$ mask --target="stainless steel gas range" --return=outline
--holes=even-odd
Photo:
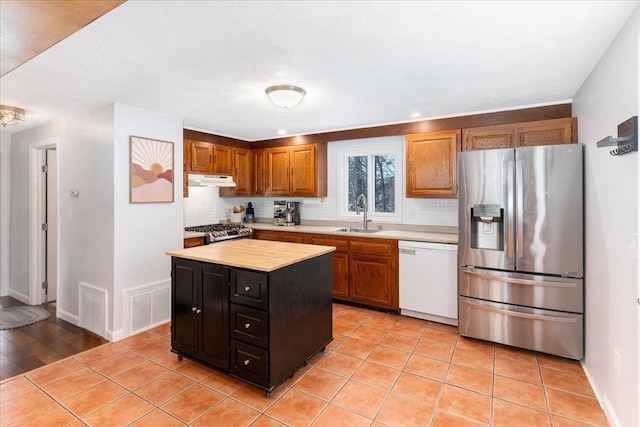
[[[195,232],[200,232],[204,233],[204,244],[210,244],[231,239],[249,237],[253,234],[253,230],[243,224],[229,224],[217,223],[219,224],[214,224],[186,227],[184,231]]]

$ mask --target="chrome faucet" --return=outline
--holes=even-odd
[[[363,206],[363,210],[364,214],[363,219],[363,227],[364,229],[368,229],[368,223],[372,221],[371,219],[367,219],[367,202],[366,197],[364,194],[360,194],[357,199],[356,202],[356,214],[360,215],[360,204],[362,200]]]

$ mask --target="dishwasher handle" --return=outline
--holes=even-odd
[[[416,250],[414,249],[409,249],[401,248],[400,250],[399,248],[399,253],[405,255],[414,255],[416,254]]]

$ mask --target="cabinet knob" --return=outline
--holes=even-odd
[[[192,307],[192,312],[196,311],[197,309],[197,307]]]
[[[251,327],[251,323],[245,323],[244,327],[247,329],[249,329]]]
[[[249,359],[245,359],[243,363],[244,363],[245,366],[249,365],[250,361]]]
[[[200,314],[201,312],[200,308],[199,310],[198,308],[196,311],[197,314]]]
[[[245,286],[244,289],[245,292],[249,292],[251,289],[251,287],[249,286]]]

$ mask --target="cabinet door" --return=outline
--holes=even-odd
[[[194,141],[190,141],[190,171],[196,173],[213,173],[213,145],[206,142]]]
[[[266,164],[267,176],[266,183],[267,187],[266,194],[268,196],[285,196],[289,195],[289,154],[290,152],[288,147],[279,147],[267,149],[266,156]]]
[[[491,126],[465,129],[462,131],[463,151],[487,149],[510,148],[515,146],[515,129],[513,125],[501,125],[499,126]]]
[[[223,175],[233,175],[234,170],[233,167],[233,155],[234,149],[231,147],[213,144],[213,173]]]
[[[261,240],[265,240],[278,241],[279,237],[278,236],[280,232],[275,231],[255,230],[254,228],[252,237],[255,239]]]
[[[250,150],[242,149],[234,149],[235,154],[234,158],[235,166],[235,176],[236,180],[235,195],[238,196],[248,196],[251,192],[251,181],[252,173],[251,162],[252,158]]]
[[[355,254],[351,253],[349,261],[350,276],[350,300],[356,302],[383,308],[398,309],[394,300],[393,291],[394,287],[392,277],[393,265],[390,257]]]
[[[533,146],[542,145],[565,144],[572,143],[572,118],[549,120],[535,122],[530,122],[517,124],[516,129],[519,136],[517,146]]]
[[[171,334],[172,348],[182,353],[194,356],[197,356],[198,330],[198,318],[194,309],[197,309],[197,297],[198,279],[197,264],[193,261],[176,258],[172,258],[172,282],[171,293],[172,291]]]
[[[233,160],[234,168],[233,177],[237,187],[221,187],[219,190],[220,197],[237,197],[250,195],[251,189],[251,177],[252,173],[251,166],[251,154],[250,150],[239,148],[233,148]]]
[[[291,146],[290,153],[290,196],[314,196],[316,193],[316,145]]]
[[[264,196],[266,192],[266,153],[264,149],[258,149],[254,150],[251,150],[251,195],[260,196]]]
[[[200,310],[198,319],[200,334],[200,341],[198,358],[222,369],[228,370],[229,366],[229,268],[217,265],[201,263],[200,279],[201,285],[198,308]]]
[[[340,299],[349,299],[350,295],[349,288],[349,257],[347,252],[335,252],[334,250],[332,257],[332,297]]]
[[[307,234],[303,233],[289,232],[276,232],[279,236],[279,241],[285,242],[298,243],[307,243],[308,239],[307,238]]]
[[[407,181],[406,198],[425,197],[457,197],[457,154],[460,144],[460,130],[446,131],[407,135]]]

